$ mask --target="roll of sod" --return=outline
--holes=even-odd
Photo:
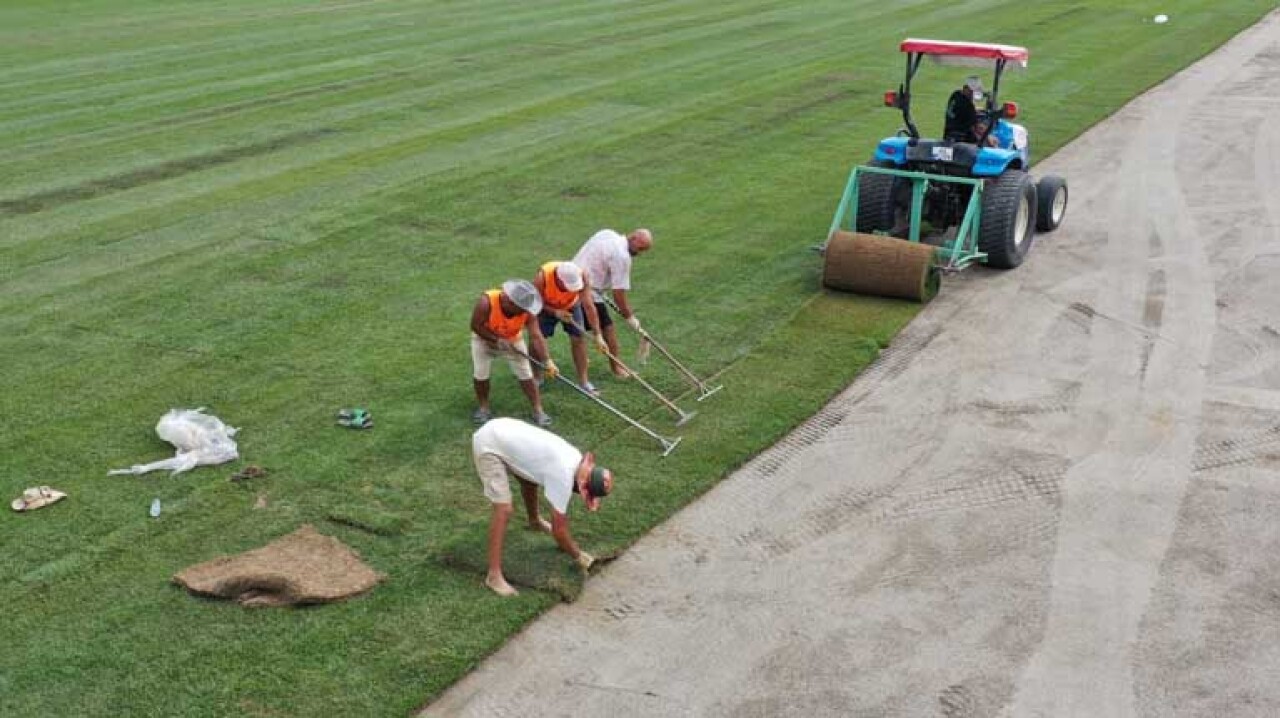
[[[832,289],[868,295],[901,298],[927,302],[937,293],[940,285],[940,273],[934,263],[935,247],[890,237],[841,231],[832,234],[826,247],[822,285]]]

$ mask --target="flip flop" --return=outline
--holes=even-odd
[[[66,497],[66,493],[51,488],[47,486],[26,488],[21,497],[11,502],[12,510],[20,512],[38,509],[58,501]]]
[[[359,408],[341,410],[338,414],[338,424],[347,428],[358,429],[365,429],[372,428],[373,424],[371,415],[366,409]]]

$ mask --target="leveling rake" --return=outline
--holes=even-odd
[[[678,418],[675,425],[678,427],[683,425],[695,416],[696,412],[685,412],[676,404],[642,378],[639,374],[629,367],[619,358],[607,350],[601,350],[606,356],[617,364],[626,373],[657,398],[668,408],[676,414]],[[587,332],[581,325],[571,319],[570,324],[581,334],[585,336]]]
[[[696,388],[700,394],[696,401],[700,402],[722,389],[722,384],[708,389],[707,384],[675,358],[663,345],[658,342],[642,327],[639,333],[641,338],[649,343],[654,347],[676,368],[678,372]],[[611,308],[621,313],[617,306],[611,299],[605,296],[605,300]]]
[[[683,438],[678,436],[673,440],[664,437],[648,428],[566,377],[558,372],[556,378],[567,384],[579,393],[595,402],[634,427],[660,443],[663,448],[662,456],[666,457],[672,452]],[[526,353],[512,347],[514,351],[545,371],[546,365]]]

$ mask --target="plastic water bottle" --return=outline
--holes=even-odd
[[[149,515],[153,518],[159,517],[161,513],[161,502],[158,497],[153,499],[150,506]]]

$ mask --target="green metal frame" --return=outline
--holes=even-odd
[[[947,240],[937,247],[935,254],[935,264],[945,270],[959,270],[976,261],[985,261],[987,254],[978,250],[978,239],[980,228],[981,200],[984,183],[981,179],[930,174],[912,171],[866,166],[855,166],[851,172],[841,200],[834,217],[828,236],[841,228],[855,232],[858,201],[858,180],[860,173],[868,172],[906,178],[912,181],[912,198],[910,216],[909,241],[920,242],[920,236],[923,199],[930,182],[946,182],[973,185],[973,190],[962,221],[953,239]]]

